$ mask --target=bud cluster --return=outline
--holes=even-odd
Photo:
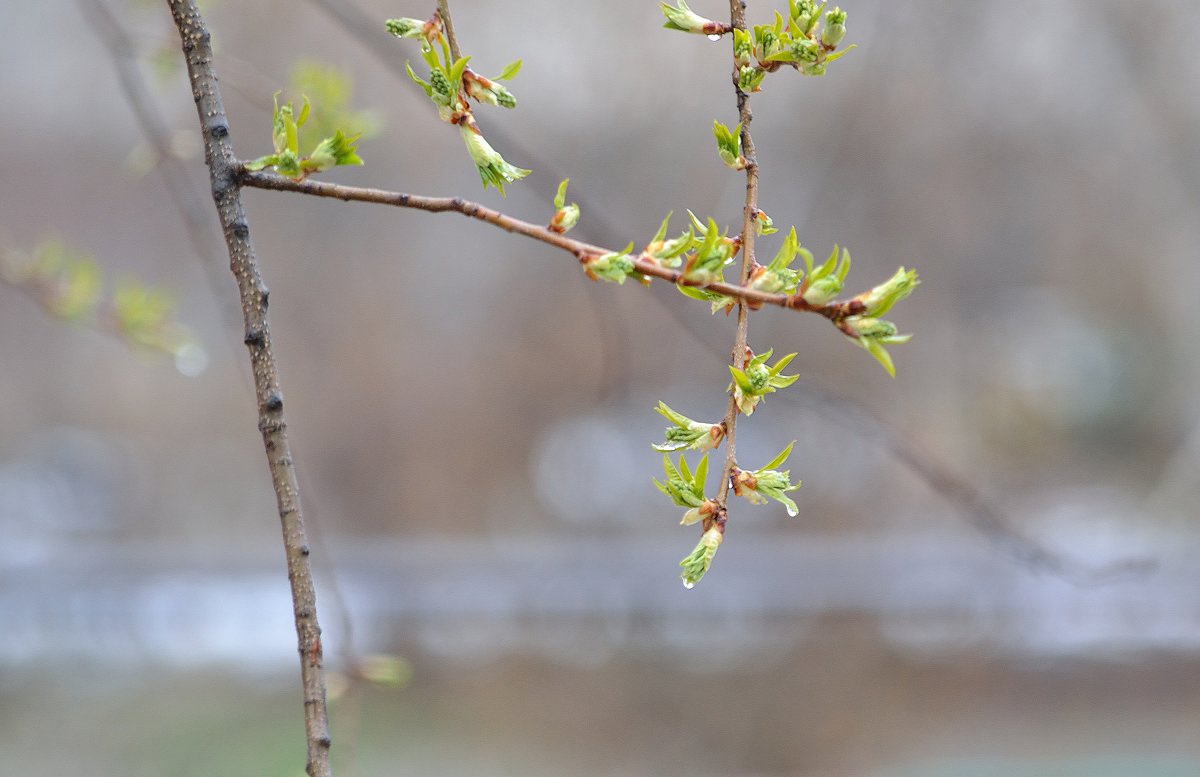
[[[346,165],[363,165],[363,160],[357,155],[355,144],[360,135],[347,137],[339,128],[332,137],[322,138],[307,156],[302,156],[299,151],[299,130],[309,118],[311,107],[309,100],[305,96],[298,113],[291,102],[280,106],[279,100],[280,91],[274,94],[274,106],[272,118],[272,137],[274,152],[245,164],[247,170],[256,171],[271,167],[279,174],[297,180],[302,180],[311,174],[323,171],[335,166]]]
[[[805,75],[817,76],[824,75],[828,64],[838,59],[855,46],[837,50],[846,33],[846,12],[837,7],[825,11],[826,3],[818,5],[811,0],[790,0],[787,17],[776,11],[774,23],[754,26],[752,30],[734,30],[734,58],[737,69],[739,89],[746,94],[759,91],[766,73],[773,72],[787,64]]]
[[[509,164],[483,137],[470,106],[470,101],[507,108],[516,107],[516,97],[500,82],[513,79],[520,70],[521,60],[512,61],[496,78],[486,78],[468,67],[469,57],[453,58],[440,14],[436,12],[427,22],[409,18],[388,19],[385,23],[386,30],[397,38],[419,40],[422,58],[429,69],[428,80],[419,76],[409,63],[405,63],[409,76],[426,94],[434,104],[442,121],[459,126],[465,144],[485,188],[492,185],[504,196],[505,185],[526,177],[532,171]]]

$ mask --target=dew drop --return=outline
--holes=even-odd
[[[719,41],[722,36],[714,33],[707,36],[710,41]]]
[[[683,584],[686,589],[690,590],[694,588],[695,587],[695,583],[691,581],[684,581]]]

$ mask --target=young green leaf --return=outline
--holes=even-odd
[[[518,74],[522,66],[522,59],[517,59],[505,66],[502,72],[493,79],[499,81],[510,80]]]

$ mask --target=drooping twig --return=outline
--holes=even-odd
[[[741,142],[745,160],[746,190],[741,233],[742,260],[738,284],[747,286],[755,263],[755,249],[758,179],[758,165],[750,129],[753,114],[750,109],[749,96],[739,85],[739,69],[735,62],[732,72],[732,79],[741,126]],[[736,462],[736,429],[739,412],[732,384],[724,422],[726,433],[726,453],[719,490],[716,499],[719,509],[717,523],[723,527],[731,481]],[[732,353],[732,364],[739,369],[745,369],[747,358],[748,317],[749,309],[743,297],[738,303],[735,342]],[[731,25],[733,29],[745,29],[745,0],[730,0]]]
[[[237,162],[215,72],[209,33],[194,0],[167,0],[179,33],[201,126],[213,197],[225,236],[231,269],[238,284],[258,407],[259,425],[267,455],[281,523],[299,646],[308,757],[305,771],[312,777],[330,777],[329,752],[330,745],[323,666],[323,655],[315,592],[296,473],[286,432],[284,404],[272,349],[267,318],[268,291],[259,273],[241,197]]]
[[[611,252],[611,249],[576,240],[554,232],[543,226],[517,219],[485,206],[459,197],[432,197],[372,188],[347,186],[314,180],[295,180],[271,173],[245,171],[244,167],[239,179],[242,186],[264,189],[288,191],[343,200],[374,203],[434,212],[456,212],[496,226],[506,231],[532,238],[569,252],[581,260]],[[801,296],[762,292],[749,286],[717,282],[701,286],[702,288],[754,304],[767,304],[799,311],[816,313],[835,323],[863,311],[863,303],[853,299],[820,306],[810,305]],[[632,259],[636,270],[647,276],[686,285],[682,270],[667,268],[643,256],[633,254]]]

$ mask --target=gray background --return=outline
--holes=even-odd
[[[589,284],[567,255],[463,218],[247,191],[248,216],[272,300],[272,326],[312,531],[330,667],[379,650],[404,655],[415,675],[402,691],[358,686],[332,704],[338,774],[899,776],[1200,775],[1196,494],[1200,449],[1197,340],[1200,60],[1191,39],[1200,9],[1188,2],[906,3],[854,0],[846,39],[861,45],[820,80],[778,73],[753,100],[764,209],[822,257],[836,241],[852,251],[851,289],[869,288],[902,264],[919,268],[924,285],[890,316],[915,339],[894,349],[896,380],[818,318],[768,310],[752,317],[751,344],[799,354],[800,384],[769,402],[738,431],[743,461],[765,460],[793,438],[800,516],[738,503],[714,571],[691,593],[679,586],[676,564],[696,540],[649,481],[658,472],[659,398],[696,418],[721,414],[732,323],[669,289]],[[106,336],[54,321],[14,289],[0,289],[0,741],[6,773],[122,775],[301,774],[300,700],[282,554],[228,274],[204,270],[157,175],[129,176],[125,160],[142,141],[102,45],[72,2],[5,3],[0,16],[0,234],[8,250],[57,234],[98,257],[110,281],[129,274],[171,290],[208,351],[208,370],[191,378]],[[710,122],[736,120],[724,44],[662,30],[656,3],[454,2],[461,45],[485,74],[521,56],[517,111],[478,110],[480,126],[509,161],[536,171],[502,198],[481,189],[455,129],[437,122],[428,101],[312,3],[215,3],[210,15],[236,150],[246,159],[269,151],[269,99],[299,57],[331,62],[355,76],[355,105],[375,111],[381,130],[359,148],[368,165],[324,175],[338,182],[473,198],[531,221],[546,221],[559,173],[585,205],[579,236],[614,247],[647,241],[668,209],[738,219],[743,186],[715,157]],[[976,526],[981,518],[930,486],[886,441],[904,440],[977,486],[1015,529],[1079,568],[1131,557],[1156,559],[1152,575],[1079,586],[1028,562],[1029,546]],[[198,190],[205,185],[189,91],[181,72],[158,77],[146,69]],[[178,48],[164,6],[112,1],[146,60]],[[413,44],[385,39],[381,19],[431,9],[359,0],[398,62],[417,56]],[[751,2],[751,21],[768,21],[771,8]],[[887,419],[888,436],[859,407]]]

